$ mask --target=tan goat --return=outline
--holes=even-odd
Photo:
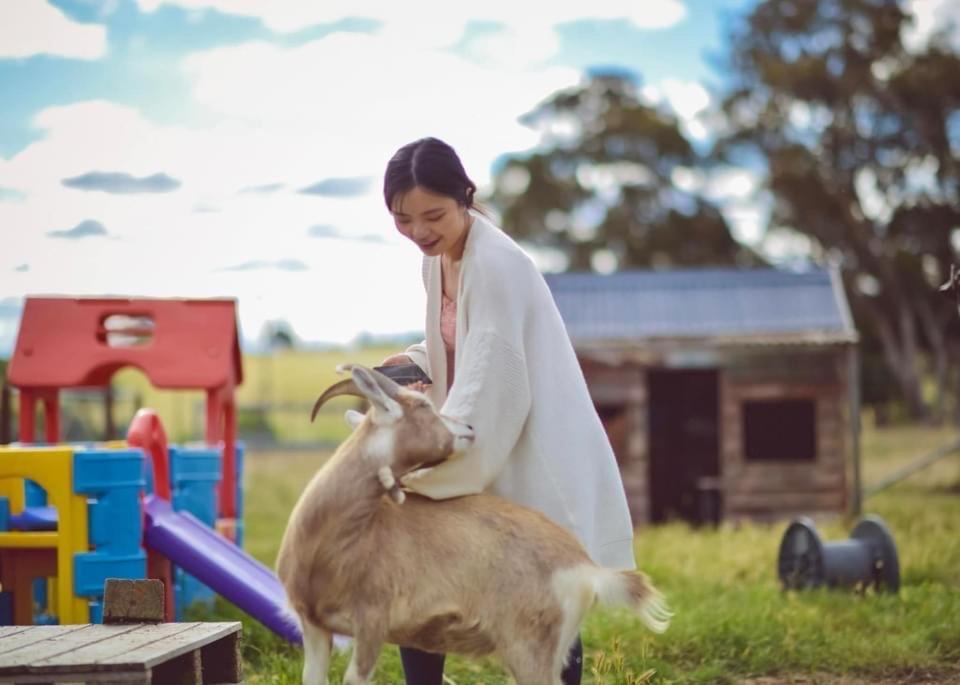
[[[438,501],[404,493],[397,483],[408,473],[441,463],[473,442],[471,427],[438,413],[426,395],[400,386],[382,374],[356,365],[348,367],[352,377],[329,388],[317,401],[313,414],[330,397],[351,393],[367,397],[372,407],[350,436],[307,485],[292,513],[278,555],[277,569],[291,605],[302,623],[305,655],[303,684],[326,684],[333,633],[354,636],[354,649],[344,682],[353,685],[368,683],[381,647],[387,642],[429,651],[478,656],[496,652],[519,685],[556,685],[584,615],[595,603],[630,606],[656,632],[664,631],[670,618],[660,595],[643,573],[611,570],[593,564],[581,544],[568,532],[538,513],[493,496],[477,495]]]

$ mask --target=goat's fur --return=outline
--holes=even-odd
[[[642,573],[611,570],[595,565],[576,538],[541,514],[493,496],[481,495],[434,501],[399,490],[404,474],[448,458],[473,438],[470,428],[439,415],[424,394],[401,388],[376,372],[353,366],[353,384],[372,402],[371,411],[307,486],[291,515],[276,565],[291,605],[303,625],[305,660],[303,678],[305,685],[325,684],[333,633],[354,636],[354,651],[344,682],[356,685],[368,682],[382,644],[388,642],[434,652],[450,652],[473,656],[497,653],[519,685],[558,685],[566,656],[587,611],[596,604],[631,606],[654,631],[665,630],[670,616],[659,594]]]

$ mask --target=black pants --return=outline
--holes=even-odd
[[[442,685],[445,655],[421,651],[416,649],[400,647],[400,654],[407,685]],[[580,685],[582,672],[582,642],[578,636],[570,651],[567,665],[562,672],[562,681],[564,685]]]

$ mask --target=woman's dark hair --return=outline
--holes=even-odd
[[[393,201],[399,195],[404,194],[416,186],[420,186],[433,193],[449,197],[469,209],[475,208],[474,197],[476,186],[467,175],[460,159],[452,147],[438,138],[426,137],[405,145],[398,150],[388,162],[384,178],[384,197],[388,210],[393,210]]]

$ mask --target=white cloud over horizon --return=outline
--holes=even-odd
[[[327,2],[303,2],[299,0],[273,0],[269,3],[258,0],[136,0],[142,11],[153,12],[163,5],[174,5],[191,10],[213,9],[223,13],[258,18],[269,28],[280,33],[288,33],[323,24],[332,24],[345,18],[368,18],[382,21],[387,32],[411,42],[436,48],[447,47],[457,40],[469,21],[495,22],[514,27],[521,27],[552,26],[584,18],[601,19],[626,19],[642,29],[662,29],[674,25],[686,16],[687,10],[683,0],[647,0],[641,3],[630,0],[595,0],[588,5],[574,0],[559,0],[539,5],[534,12],[518,12],[515,0],[489,0],[483,3],[416,3],[412,5],[385,0],[334,0]]]
[[[59,9],[43,0],[4,0],[0,5],[0,58],[14,58],[21,59],[43,54],[86,60],[96,60],[104,56],[107,50],[107,32],[105,27],[99,24],[81,23],[70,19]]]
[[[0,250],[0,302],[28,294],[237,297],[244,338],[255,339],[266,322],[284,319],[304,341],[349,342],[361,331],[383,334],[413,331],[424,325],[419,251],[396,233],[381,197],[382,170],[398,146],[428,134],[451,142],[482,192],[489,187],[493,162],[502,154],[535,150],[541,135],[517,120],[544,99],[581,81],[580,70],[550,65],[560,47],[558,27],[582,19],[620,19],[649,32],[676,26],[689,12],[681,0],[596,0],[590,4],[564,0],[521,13],[507,0],[479,4],[431,3],[426,13],[386,0],[311,2],[296,0],[130,0],[146,13],[171,5],[197,13],[211,11],[257,19],[274,32],[288,34],[351,17],[376,19],[380,26],[369,33],[337,31],[315,39],[272,40],[268,37],[192,51],[169,65],[186,83],[184,108],[196,105],[204,112],[198,124],[175,124],[153,117],[149,107],[87,98],[39,109],[30,121],[39,136],[0,164],[0,230],[11,249]],[[106,28],[75,21],[42,0],[0,0],[0,58],[47,54],[93,61],[107,54]],[[738,238],[757,241],[767,212],[751,204],[761,180],[749,172],[728,169],[712,175],[691,174],[677,181],[726,203]],[[688,135],[699,142],[707,141],[711,95],[702,84],[663,73],[644,81],[643,98],[674,110]],[[13,6],[25,36],[13,36],[9,16]],[[464,33],[470,22],[487,22],[485,30]]]
[[[287,319],[303,340],[347,342],[363,331],[380,334],[423,328],[423,300],[418,251],[396,233],[379,193],[385,161],[400,145],[427,134],[444,138],[456,147],[473,179],[482,187],[489,183],[491,164],[502,152],[526,150],[537,144],[537,134],[518,123],[519,116],[558,89],[578,83],[579,71],[557,67],[535,70],[480,65],[450,53],[400,44],[392,37],[339,32],[292,48],[259,41],[194,53],[181,60],[195,99],[217,115],[213,125],[193,126],[159,124],[139,109],[105,100],[83,101],[41,109],[31,122],[42,136],[9,159],[0,158],[0,185],[14,201],[0,201],[0,228],[13,231],[13,249],[0,251],[0,298],[35,293],[85,295],[238,297],[244,336],[253,340],[266,320]],[[355,181],[346,195],[298,193],[328,180]],[[107,226],[109,239],[57,240],[50,236],[80,237],[71,226]],[[332,226],[340,240],[318,240],[309,230],[319,224]],[[162,193],[144,193],[145,179],[170,179]],[[237,265],[288,265],[296,262],[301,268],[235,269]],[[252,188],[270,188],[272,192],[243,192]],[[28,259],[30,270],[17,270]]]

